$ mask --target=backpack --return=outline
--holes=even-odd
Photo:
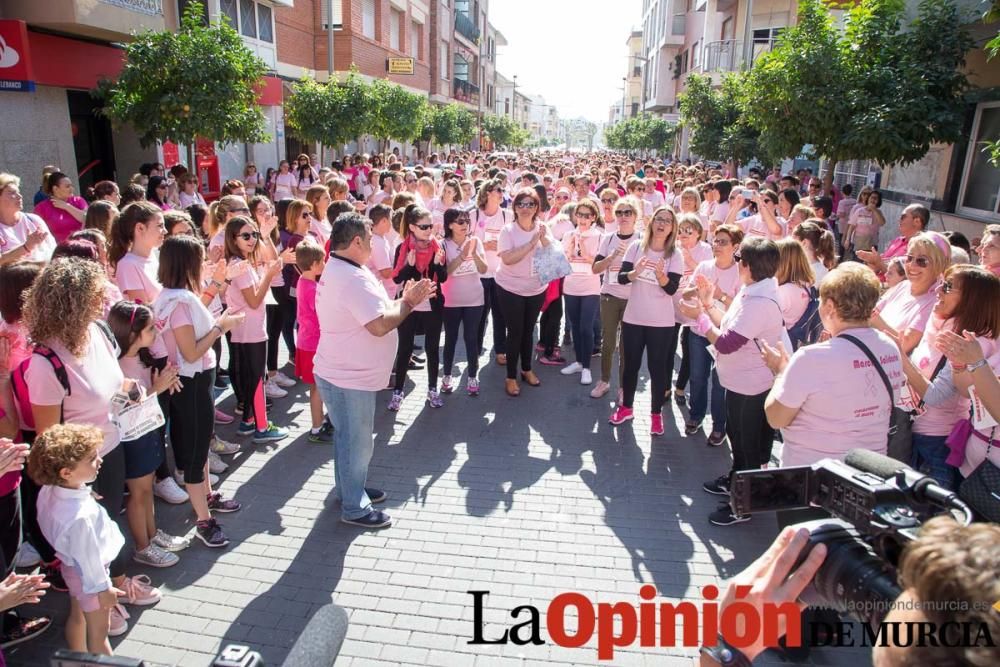
[[[792,352],[804,346],[817,342],[824,329],[819,313],[818,292],[814,285],[808,289],[809,299],[805,311],[795,324],[786,331],[793,346]]]

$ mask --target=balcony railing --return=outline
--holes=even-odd
[[[772,49],[774,40],[770,39],[754,40],[749,62],[747,62],[743,41],[735,40],[727,40],[712,42],[705,45],[702,70],[708,72],[734,72],[750,68],[760,55]]]
[[[465,13],[460,11],[456,11],[455,16],[455,31],[475,43],[480,38],[480,31],[472,17]]]
[[[466,80],[455,78],[453,80],[453,97],[458,101],[468,103],[476,106],[479,102],[480,88]]]
[[[148,15],[163,15],[162,0],[99,0],[103,3]]]

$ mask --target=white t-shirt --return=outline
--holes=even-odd
[[[395,247],[387,237],[372,234],[371,253],[367,265],[378,280],[382,283],[389,298],[394,299],[398,291],[398,286],[390,275],[387,279],[381,277],[380,271],[393,268],[393,261],[395,254]]]
[[[491,216],[486,215],[482,209],[474,209],[470,214],[473,231],[483,242],[498,241],[501,231],[506,223],[513,220],[513,213],[506,209],[499,208],[495,214]],[[497,251],[487,250],[485,252],[487,264],[487,270],[486,274],[481,274],[483,278],[494,278],[500,263]]]
[[[43,241],[37,246],[24,259],[30,261],[49,262],[56,246],[56,242],[43,219],[36,215],[20,212],[17,217],[15,224],[10,226],[0,223],[0,256],[12,252],[24,245],[27,239],[28,235],[36,231],[44,231],[48,234]]]
[[[603,282],[601,293],[610,295],[627,300],[631,292],[631,284],[623,285],[619,283],[618,278],[622,262],[622,257],[611,261],[604,273]],[[624,244],[626,248],[635,240],[639,239],[639,234],[635,232],[623,240],[617,233],[611,232],[602,236],[597,255],[607,258],[612,256],[620,245]]]
[[[563,286],[563,294],[577,296],[598,296],[601,291],[601,276],[593,272],[593,259],[597,256],[601,239],[600,229],[592,227],[582,234],[578,228],[567,234],[563,237],[562,242],[570,263],[572,273],[565,278]]]
[[[776,235],[771,232],[768,226],[759,213],[736,220],[747,236],[760,236],[772,240],[777,240],[784,237],[787,233],[787,222],[781,218],[776,216],[776,220],[781,228],[781,233]]]
[[[542,245],[540,240],[521,260],[511,264],[500,262],[495,275],[496,284],[509,292],[526,297],[537,295],[546,290],[548,284],[542,284],[535,269],[533,260],[535,254]],[[554,242],[548,229],[540,220],[536,220],[530,231],[524,231],[516,221],[505,225],[501,231],[498,240],[498,255],[507,251],[524,245],[530,242],[539,229],[544,229],[550,241]]]

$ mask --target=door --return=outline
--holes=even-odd
[[[86,91],[67,90],[67,94],[72,134],[76,158],[76,167],[81,193],[101,180],[116,180],[113,139],[110,122],[106,118],[98,116],[94,110],[97,105],[96,100]]]

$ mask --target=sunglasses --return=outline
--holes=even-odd
[[[536,207],[536,202],[528,200],[523,200],[516,203],[515,206],[522,209],[528,209]]]
[[[713,245],[717,247],[724,247],[732,244],[729,240],[719,238],[714,240],[713,241]]]
[[[954,284],[950,281],[946,281],[941,284],[940,289],[943,294],[949,294],[956,290]]]
[[[260,232],[252,232],[248,233],[241,233],[237,236],[243,240],[248,242],[252,240],[259,240],[262,238]]]
[[[601,202],[606,205],[612,205],[615,203],[616,199],[608,198],[603,198],[602,197]]]
[[[571,198],[567,195],[563,194],[559,195],[555,195],[555,199],[562,200],[568,200]]]
[[[470,223],[470,219],[468,218],[460,218],[455,220],[450,224],[465,225],[469,225]]]
[[[930,266],[930,259],[926,257],[922,256],[914,256],[908,254],[904,256],[904,262],[908,264],[912,263],[916,264],[919,268],[926,268]]]
[[[691,228],[681,228],[678,233],[685,236],[695,234],[695,230]]]
[[[659,224],[663,225],[670,224],[670,225],[674,224],[674,220],[661,217],[652,219],[653,224]]]
[[[575,213],[576,217],[586,219],[593,219],[594,217],[592,213],[588,212],[577,212]]]
[[[308,212],[304,212],[301,214],[301,218],[304,219],[309,219],[311,216],[312,215]]]
[[[416,224],[418,225],[413,225],[422,231],[426,231],[432,229],[433,225],[431,224]]]
[[[630,210],[616,210],[613,214],[617,217],[634,217],[635,213]]]

